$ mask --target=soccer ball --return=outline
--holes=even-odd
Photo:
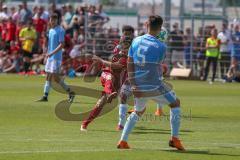
[[[162,42],[166,42],[168,38],[168,32],[166,28],[162,27],[160,32],[157,36],[158,39]]]

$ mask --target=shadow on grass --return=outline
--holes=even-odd
[[[140,132],[142,131],[140,131],[133,131],[132,134],[171,134],[168,132],[154,131]],[[180,133],[180,135],[181,135],[181,134]]]
[[[160,129],[152,128],[148,128],[141,126],[137,127],[134,128],[137,130],[150,131],[160,131],[169,132],[170,134],[171,130],[167,129]],[[192,133],[195,131],[187,130],[180,130],[180,132]]]
[[[207,151],[195,150],[180,151],[176,150],[164,150],[164,151],[177,153],[184,154],[194,154],[198,155],[196,154],[203,155],[210,155],[217,156],[215,155],[224,156],[229,156],[236,157],[240,157],[240,155],[229,154],[221,153],[215,153]]]

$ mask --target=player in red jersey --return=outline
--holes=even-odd
[[[103,108],[107,103],[111,103],[112,99],[117,97],[117,95],[121,87],[123,82],[123,78],[126,70],[127,62],[127,54],[128,50],[123,50],[126,48],[122,48],[119,53],[115,53],[112,58],[111,61],[107,61],[100,58],[96,56],[93,56],[92,60],[99,63],[102,64],[102,72],[100,80],[104,89],[102,92],[102,95],[100,99],[99,99],[89,115],[89,117],[83,121],[81,127],[81,131],[86,131],[89,124],[99,115]],[[131,39],[125,38],[127,37],[122,37],[120,43],[120,44],[124,44]]]

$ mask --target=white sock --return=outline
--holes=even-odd
[[[163,105],[159,103],[157,105],[157,109],[162,109],[163,107]]]
[[[177,108],[172,108],[170,111],[170,120],[171,130],[171,134],[173,137],[177,137],[178,139],[180,124],[180,119],[181,119],[180,115],[181,117],[180,112],[180,107],[175,107]]]
[[[119,121],[118,125],[124,126],[126,121],[126,116],[128,105],[126,104],[120,104],[119,107]]]

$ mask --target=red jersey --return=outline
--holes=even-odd
[[[103,93],[112,94],[110,93],[116,92],[118,91],[125,80],[125,75],[126,71],[123,68],[119,69],[113,69],[109,67],[105,67],[104,65],[103,70],[103,72],[102,72],[100,80],[101,80],[102,85],[104,88],[104,89]],[[112,63],[119,63],[126,67],[127,63],[127,55],[123,54],[115,54],[112,59]]]
[[[1,28],[2,32],[1,33],[2,40],[5,41],[6,39],[7,30],[6,23],[2,23]]]
[[[6,41],[10,41],[15,40],[16,34],[15,36],[16,30],[16,26],[14,22],[8,22],[6,26],[6,32],[7,30],[6,35]]]
[[[40,34],[44,31],[45,31],[47,23],[46,21],[40,18],[38,19],[34,19],[33,22],[35,26],[36,31],[40,33]]]
[[[16,33],[15,34],[17,38],[18,41],[19,39],[19,34],[22,28],[22,26],[17,25],[16,29]]]

